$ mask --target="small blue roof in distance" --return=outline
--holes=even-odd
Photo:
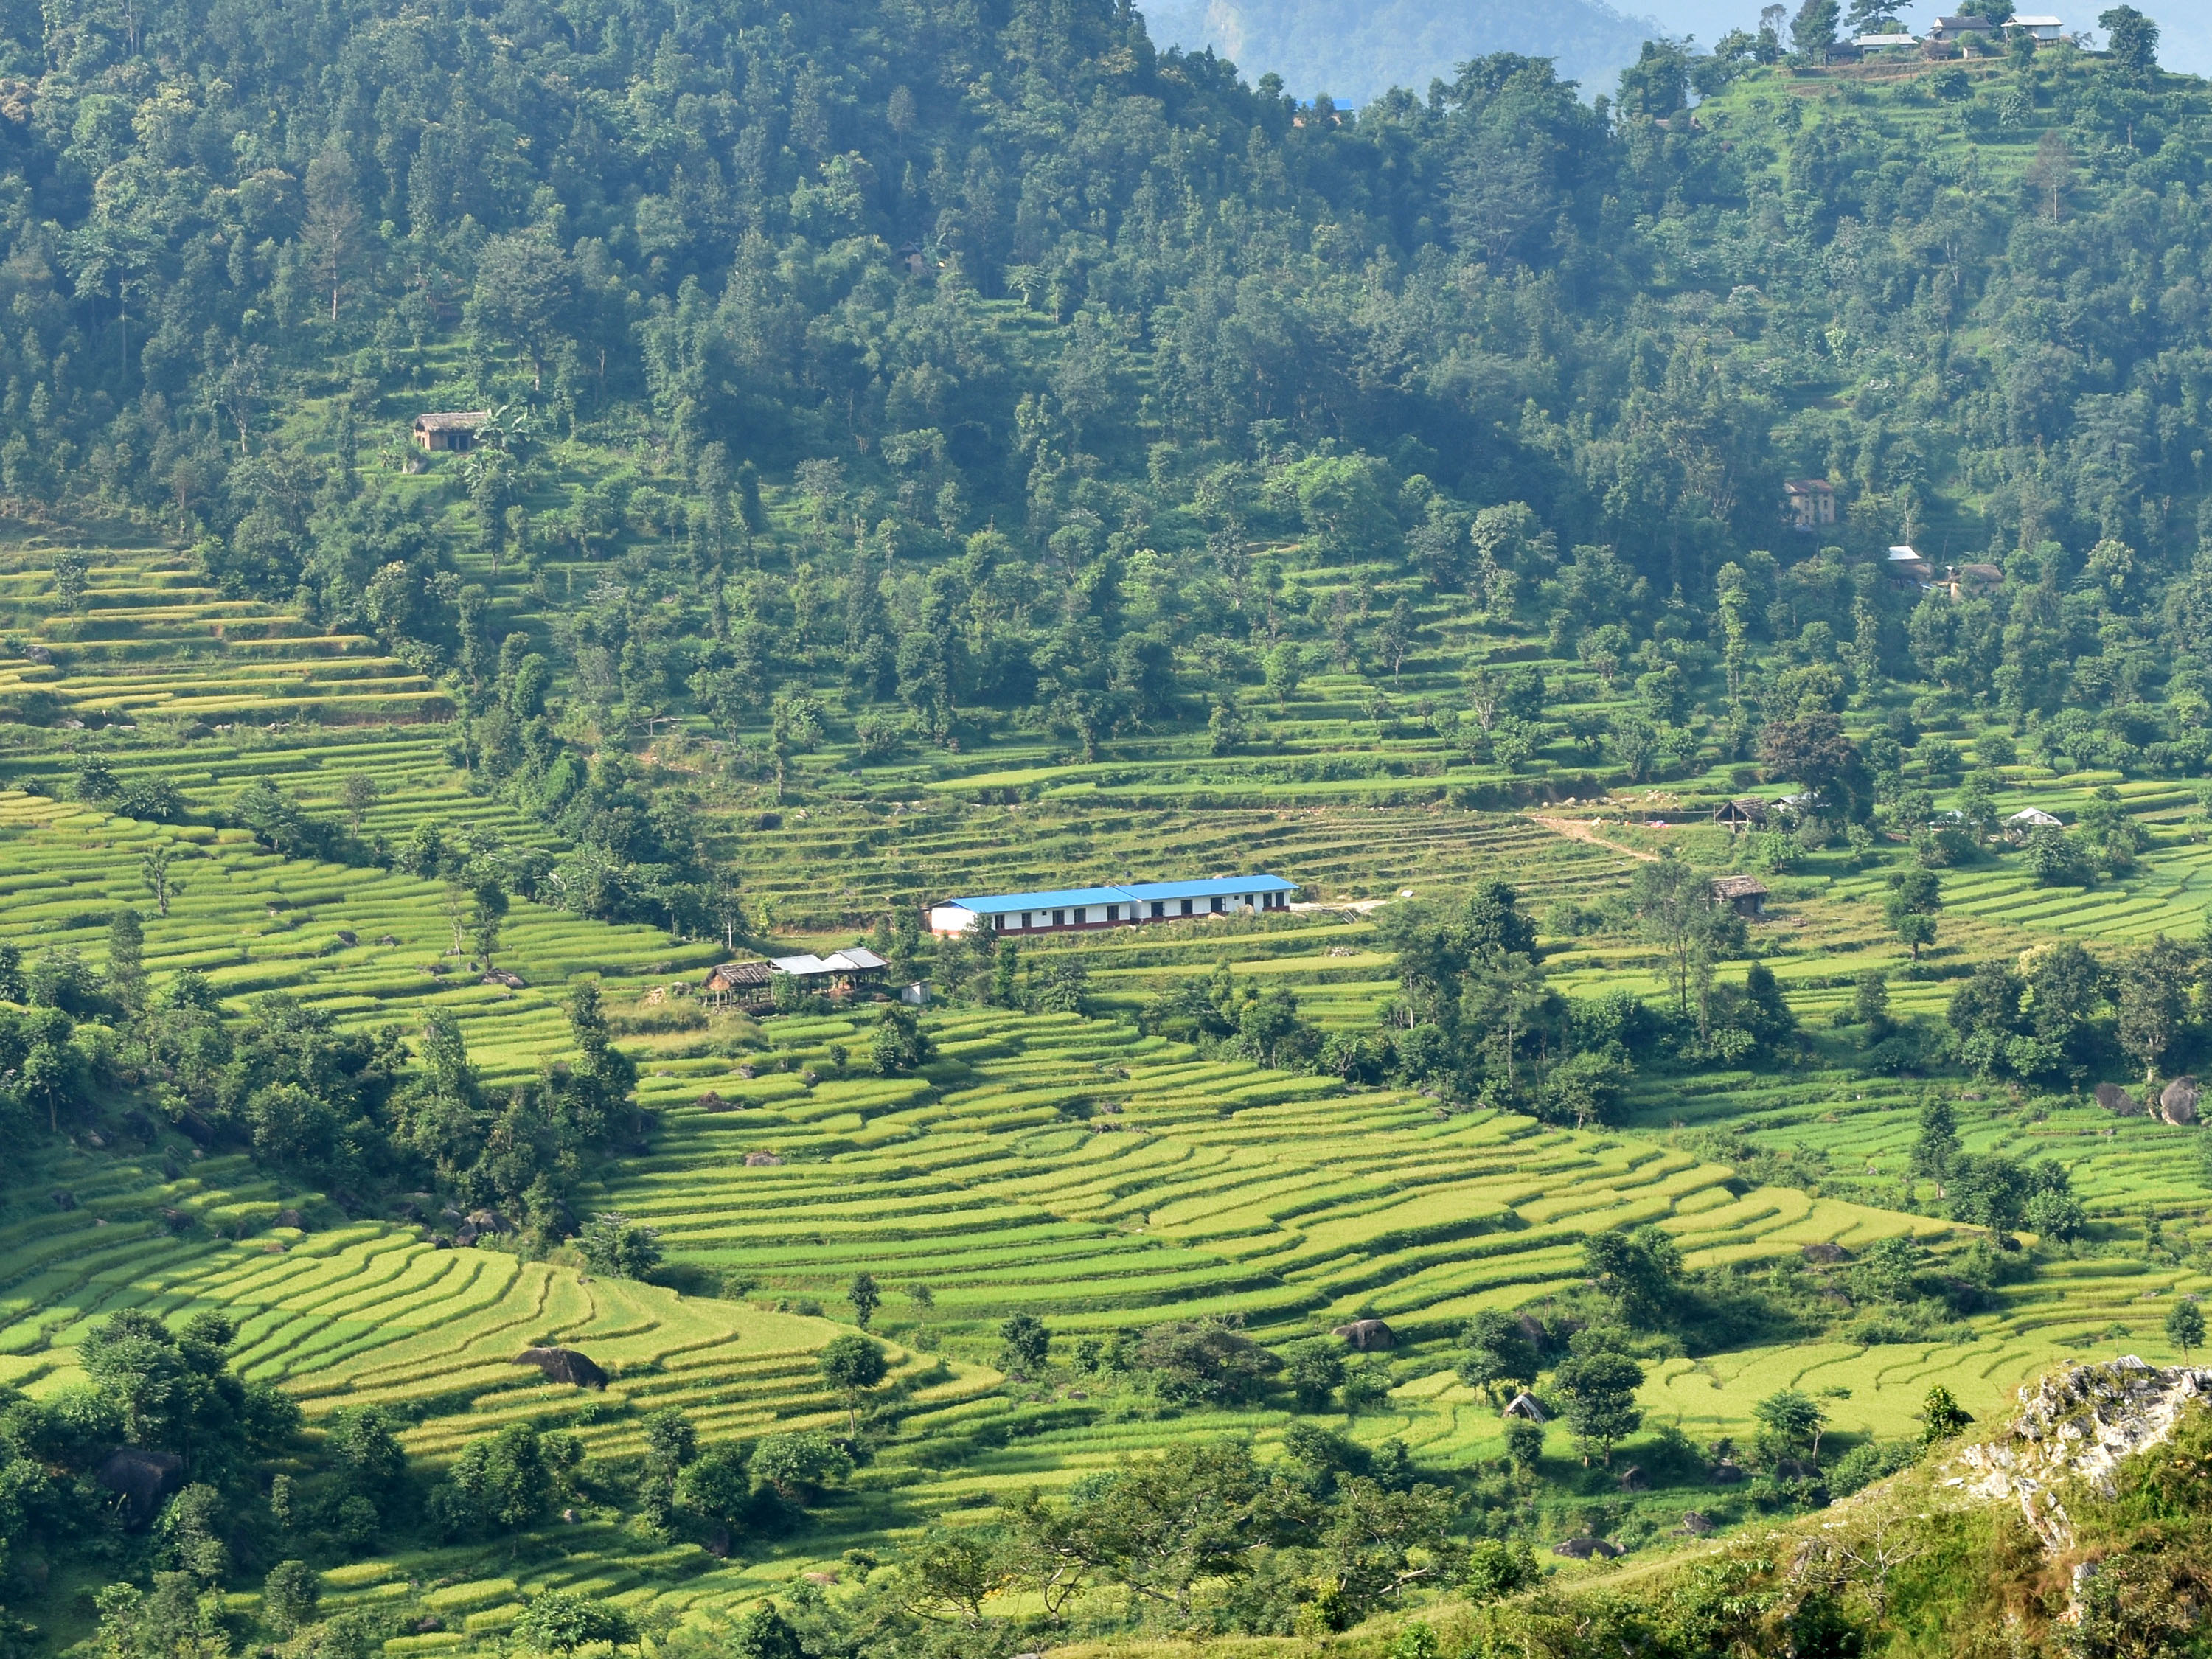
[[[1296,884],[1278,876],[1255,875],[1191,881],[1133,884],[1123,886],[1099,887],[953,898],[944,902],[979,914],[989,915],[1151,901],[1292,891]]]
[[[1140,900],[1176,899],[1295,890],[1296,884],[1279,877],[1262,875],[1182,881],[1130,884],[1122,890]]]

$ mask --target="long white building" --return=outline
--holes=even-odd
[[[1277,876],[1256,874],[1197,880],[1147,883],[945,899],[928,910],[931,933],[939,936],[956,936],[980,925],[986,931],[1004,934],[1060,932],[1173,921],[1210,915],[1249,914],[1285,909],[1297,884]]]

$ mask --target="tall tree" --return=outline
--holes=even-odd
[[[1841,14],[1840,0],[1803,0],[1791,21],[1791,41],[1797,52],[1817,62],[1825,62],[1837,44],[1838,25]]]
[[[1940,882],[1934,871],[1913,865],[1893,872],[1888,878],[1888,892],[1884,902],[1884,919],[1898,939],[1911,948],[1914,962],[1918,962],[1923,946],[1933,943],[1936,934],[1936,919],[1942,907]]]
[[[316,275],[330,295],[331,322],[337,323],[343,286],[361,258],[363,249],[363,215],[358,198],[358,183],[352,159],[339,143],[327,143],[309,163],[305,183],[307,211],[303,235]]]
[[[2107,32],[2106,52],[2114,70],[2132,83],[2146,87],[2153,82],[2159,69],[2156,59],[2160,32],[2157,25],[2132,5],[2119,5],[2099,14],[2099,25]]]

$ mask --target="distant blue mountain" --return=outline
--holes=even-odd
[[[1341,105],[1361,105],[1395,84],[1424,94],[1431,78],[1453,79],[1457,64],[1488,52],[1507,51],[1554,58],[1561,77],[1582,81],[1585,97],[1612,91],[1620,67],[1635,60],[1642,41],[1662,32],[1652,19],[1626,15],[1601,0],[1168,0],[1144,9],[1153,40],[1194,51],[1207,46],[1235,63],[1248,82],[1272,70],[1302,100],[1326,92]]]

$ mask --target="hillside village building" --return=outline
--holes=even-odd
[[[929,909],[930,932],[940,937],[957,936],[977,926],[994,933],[1063,932],[1217,915],[1251,914],[1285,909],[1297,884],[1274,875],[1249,875],[1187,881],[1147,883],[946,899]]]
[[[823,957],[810,954],[779,958],[736,961],[717,966],[709,972],[702,988],[711,1001],[754,1006],[772,1000],[777,977],[790,979],[804,992],[842,999],[879,989],[890,968],[885,959],[864,947],[854,946]]]
[[[425,453],[465,453],[475,446],[477,432],[492,420],[492,410],[422,413],[416,416],[411,428],[415,441]]]
[[[1835,493],[1831,483],[1823,477],[1786,481],[1784,489],[1784,512],[1793,531],[1808,533],[1835,524],[1837,516]]]

